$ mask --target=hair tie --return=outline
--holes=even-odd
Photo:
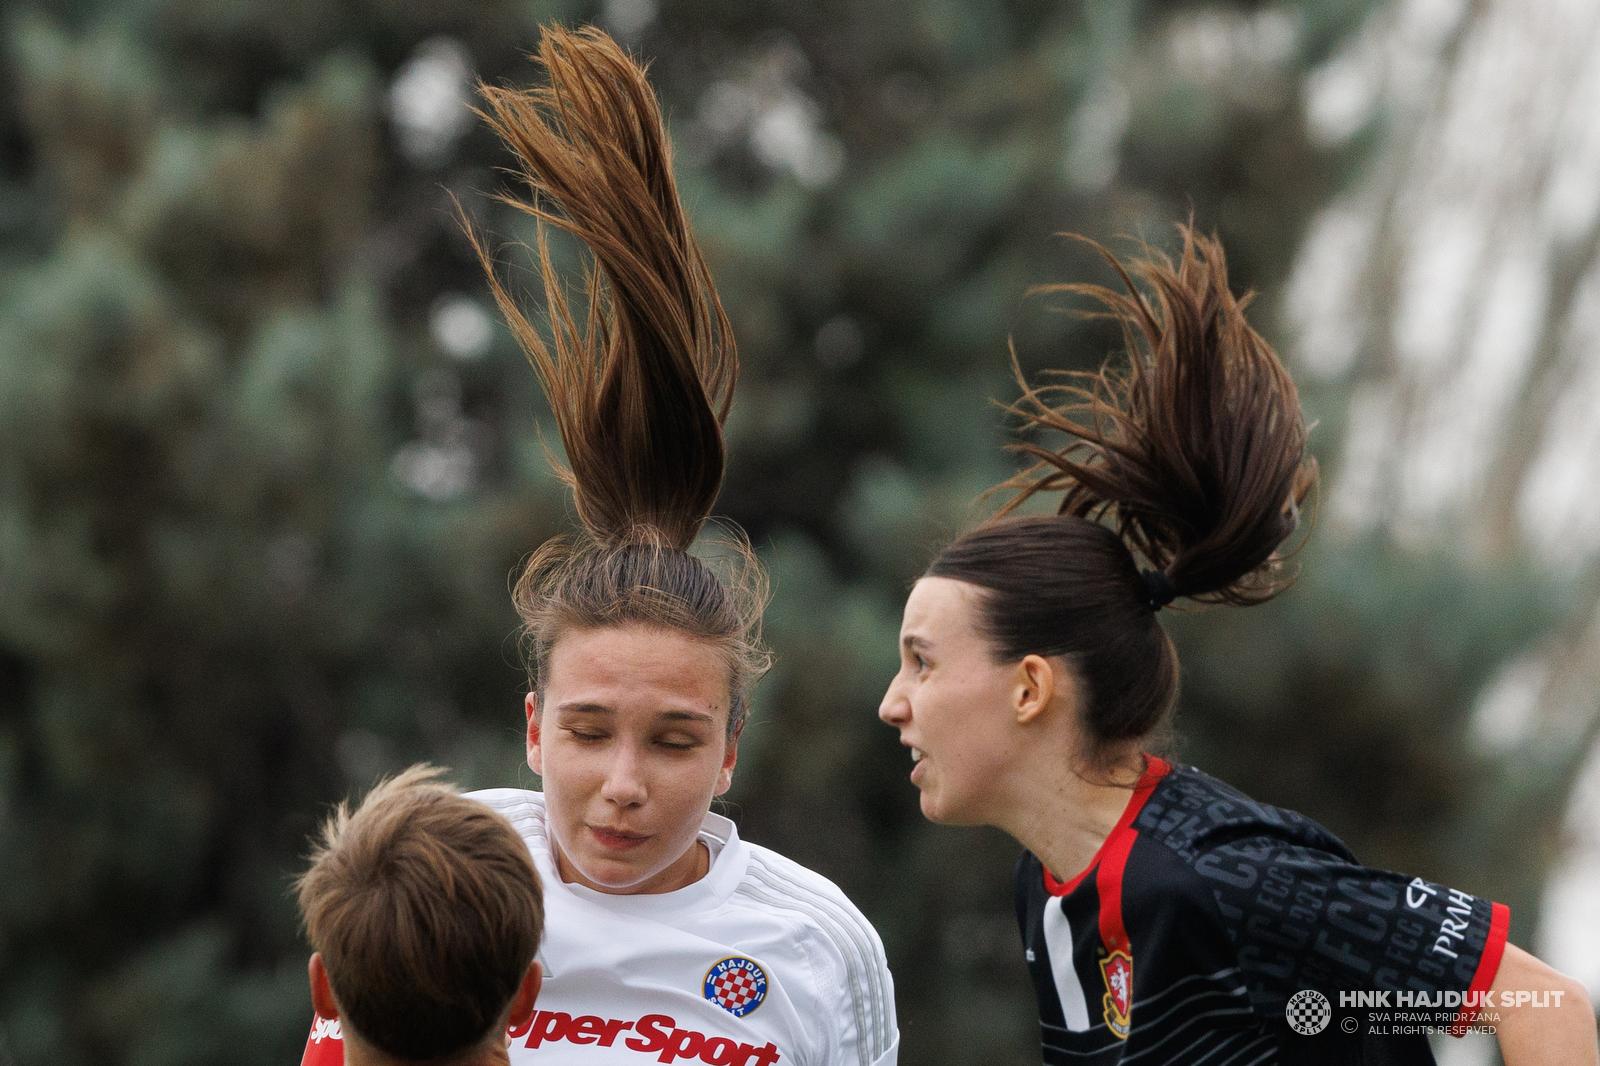
[[[1142,576],[1147,601],[1152,610],[1158,610],[1176,598],[1176,592],[1166,572],[1160,569],[1144,570]]]

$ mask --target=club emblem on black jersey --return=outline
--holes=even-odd
[[[768,980],[761,966],[751,959],[740,957],[728,957],[714,964],[707,973],[703,987],[704,997],[737,1017],[744,1017],[758,1008],[766,997]]]
[[[1132,958],[1126,951],[1118,949],[1099,961],[1106,989],[1103,999],[1105,1023],[1118,1038],[1126,1039],[1129,1035],[1132,988]]]

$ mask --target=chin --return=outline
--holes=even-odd
[[[983,818],[974,816],[972,812],[966,810],[928,792],[923,792],[920,799],[920,808],[925,818],[936,824],[955,826],[968,826],[988,824]]]
[[[931,793],[923,792],[920,799],[920,809],[926,819],[937,824],[960,824],[951,821],[945,808]]]

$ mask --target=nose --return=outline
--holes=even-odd
[[[897,672],[888,687],[878,709],[878,717],[888,725],[900,727],[909,722],[911,714],[909,698],[905,695],[901,683],[901,674]]]
[[[629,808],[643,804],[648,795],[648,789],[645,782],[640,758],[630,745],[618,745],[608,766],[606,776],[600,791],[601,797],[607,802],[620,807]]]

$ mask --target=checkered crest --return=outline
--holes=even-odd
[[[1286,1006],[1285,1015],[1290,1028],[1300,1035],[1314,1035],[1324,1030],[1330,1022],[1332,1014],[1331,1004],[1327,998],[1315,990],[1303,990],[1290,997]]]
[[[761,966],[751,959],[740,957],[728,957],[714,964],[707,972],[703,989],[705,998],[738,1017],[743,1017],[760,1006],[767,992],[767,978]]]

